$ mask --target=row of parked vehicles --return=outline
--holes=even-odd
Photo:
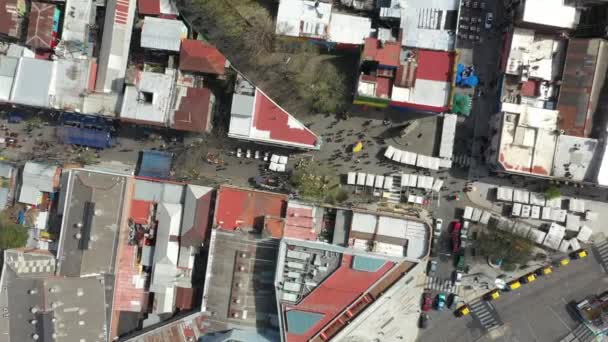
[[[588,257],[588,251],[581,249],[571,253],[570,255],[559,259],[551,265],[546,265],[537,269],[533,272],[527,274],[517,279],[511,281],[507,283],[504,289],[494,289],[482,297],[486,300],[496,300],[500,298],[502,292],[509,291],[513,291],[519,289],[522,285],[535,282],[540,277],[547,276],[553,273],[554,267],[563,267],[569,265],[571,260],[582,259]],[[457,315],[461,316],[465,316],[469,314],[470,310],[469,306],[465,304],[457,310]]]

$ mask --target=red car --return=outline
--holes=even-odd
[[[424,292],[423,294],[423,298],[422,311],[430,311],[432,308],[433,304],[433,300],[431,295],[430,292]]]
[[[462,225],[460,221],[454,221],[452,222],[453,226],[452,229],[452,233],[456,233],[461,231]]]

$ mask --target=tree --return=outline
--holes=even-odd
[[[550,185],[545,191],[545,195],[546,199],[553,199],[561,196],[561,192],[560,188],[555,185]]]
[[[346,103],[346,88],[344,76],[338,70],[334,64],[329,61],[316,64],[314,70],[307,70],[298,74],[295,81],[300,96],[307,101],[312,110],[321,113],[337,113],[345,107]]]
[[[0,213],[0,250],[3,250],[12,248],[25,247],[28,237],[28,232],[26,228],[13,222],[5,213]]]
[[[332,204],[336,202],[336,196],[340,193],[339,184],[339,179],[332,171],[318,164],[311,162],[302,162],[293,172],[290,179],[293,186],[297,189],[300,196],[306,199],[314,201],[324,201]]]
[[[482,233],[479,238],[480,254],[491,259],[495,260],[499,259],[502,260],[502,266],[504,270],[512,269],[515,264],[525,264],[533,258],[533,246],[531,242],[519,236],[495,229],[491,229]]]

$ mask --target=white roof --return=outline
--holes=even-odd
[[[580,11],[574,7],[565,5],[564,0],[526,0],[523,11],[523,21],[536,24],[570,29],[574,29],[578,24],[580,17]],[[550,9],[550,15],[547,15],[547,9]]]
[[[472,213],[473,215],[474,208],[469,206],[465,206],[464,211],[463,218],[470,220],[472,217]]]
[[[407,187],[409,186],[410,178],[410,174],[403,173],[401,176],[401,183],[402,187]]]
[[[604,148],[604,152],[603,152],[598,172],[597,179],[597,183],[600,185],[604,185],[604,186],[608,185],[608,139],[605,139]]]
[[[455,0],[410,0],[401,2],[401,28],[403,32],[402,45],[405,46],[446,51],[450,51],[454,49],[455,35],[455,27],[450,27],[449,13],[457,14],[458,10],[459,1]]]
[[[541,211],[541,207],[537,206],[532,206],[531,210],[530,217],[534,219],[539,219],[540,217]]]
[[[347,179],[347,184],[350,185],[355,185],[356,181],[356,172],[348,172]]]
[[[521,217],[529,217],[530,215],[531,207],[528,205],[522,205]]]
[[[552,208],[550,207],[543,207],[542,210],[541,219],[544,220],[551,220],[552,218]]]
[[[427,176],[418,176],[418,181],[417,186],[418,188],[427,189],[431,189],[433,186],[433,177]]]
[[[368,214],[364,213],[354,212],[352,217],[351,230],[353,231],[373,234],[376,228],[378,218],[376,215]]]
[[[566,229],[570,231],[573,231],[578,232],[580,228],[580,217],[577,215],[571,214],[567,214],[566,217]]]
[[[485,211],[483,211],[483,213],[479,221],[481,224],[485,224],[487,225],[489,221],[492,216],[491,212]]]
[[[581,247],[578,239],[576,238],[571,238],[569,241],[571,249],[575,251],[580,249]]]
[[[473,212],[471,217],[471,221],[474,222],[478,222],[480,219],[482,214],[482,210],[476,207],[474,209],[473,207]]]
[[[513,189],[508,187],[498,187],[497,190],[497,200],[501,201],[505,201],[509,202],[513,201]]]
[[[377,175],[375,179],[375,188],[380,189],[382,189],[384,184],[384,176],[380,175]]]
[[[23,185],[32,186],[43,192],[53,192],[55,189],[58,166],[46,164],[32,162],[27,162],[24,167],[22,175],[22,181]]]
[[[332,4],[323,2],[306,0],[281,0],[278,9],[276,23],[276,33],[280,35],[284,35],[296,37],[305,36],[310,36],[320,38],[326,38],[331,15]]]
[[[565,234],[566,228],[562,226],[555,223],[552,223],[546,236],[544,242],[543,240],[543,245],[554,249],[558,249],[559,245]]]
[[[407,164],[410,165],[416,165],[416,163],[418,155],[415,153],[407,151],[404,151],[403,155],[402,153],[401,163]]]
[[[438,170],[439,168],[439,158],[426,156],[424,155],[418,155],[416,165],[418,167],[433,170]]]
[[[529,202],[529,192],[525,190],[518,189],[514,189],[513,194],[513,200],[514,202],[527,203]]]
[[[365,38],[369,37],[372,31],[370,18],[336,13],[332,13],[329,26],[329,35],[328,40],[332,42],[347,44],[363,44]]]
[[[588,243],[590,238],[591,238],[592,232],[591,228],[590,228],[587,226],[582,226],[577,236],[577,239],[585,243]]]
[[[391,176],[386,176],[384,180],[384,189],[386,190],[390,190],[392,188],[393,184],[393,177]]]
[[[432,188],[432,190],[436,192],[440,192],[442,185],[443,187],[444,181],[438,178],[434,181]]]
[[[542,244],[547,234],[544,232],[535,228],[531,228],[529,231],[528,236],[528,238],[538,244]]]
[[[0,55],[0,100],[5,101],[10,101],[11,90],[19,62],[18,58]]]
[[[170,236],[179,236],[181,223],[182,209],[182,205],[171,203],[162,203],[158,205],[157,217],[158,223],[154,259],[154,263],[164,260],[170,261],[173,265],[177,265],[179,250],[179,244],[177,240],[171,241]]]
[[[364,186],[366,181],[366,174],[361,172],[360,171],[357,175],[357,185]]]
[[[288,160],[288,157],[283,155],[280,155],[279,158],[279,164],[287,164]]]
[[[404,239],[406,238],[406,233],[408,222],[407,220],[397,218],[384,216],[380,216],[378,221],[377,230],[376,234],[378,235]]]
[[[386,149],[384,155],[386,158],[391,159],[392,159],[393,155],[395,154],[396,150],[393,146],[389,145]]]
[[[87,44],[89,41],[89,26],[95,23],[93,12],[96,10],[96,5],[94,5],[92,0],[66,0],[65,6],[70,9],[70,15],[65,15],[63,21],[61,40],[75,42],[82,44]]]
[[[50,98],[49,93],[50,86],[53,78],[53,62],[45,60],[24,57],[20,58],[18,68],[16,73],[11,96],[11,102],[27,105],[42,107],[48,107]]]
[[[146,17],[145,16],[141,34],[141,47],[162,50],[180,52],[181,40],[187,38],[188,32],[187,28],[181,20],[166,19],[153,17]]]
[[[560,209],[562,206],[562,200],[561,196],[559,196],[551,199],[547,199],[546,202],[546,206],[548,207]]]
[[[393,155],[391,159],[394,161],[399,162],[401,162],[402,154],[403,156],[404,151],[403,151],[396,149],[394,154]]]
[[[374,186],[374,182],[375,176],[374,174],[367,174],[366,179],[366,183],[365,185],[369,187],[373,187]]]
[[[147,72],[145,71],[140,73],[138,85],[134,86],[128,85],[125,90],[120,114],[121,118],[164,124],[169,122],[169,115],[172,110],[173,86],[175,69],[166,69],[165,73]]]
[[[563,209],[558,209],[554,208],[552,211],[552,216],[551,220],[553,221],[560,222],[565,222],[567,213],[567,211]]]
[[[544,194],[535,192],[531,192],[530,195],[529,200],[530,204],[540,206],[545,206],[546,202]]]
[[[514,203],[512,209],[511,215],[514,216],[521,216],[522,205],[519,203]]]
[[[568,210],[573,212],[580,213],[584,213],[585,211],[585,204],[584,200],[572,198],[570,200],[569,198],[569,203]]]
[[[419,175],[411,174],[410,173],[409,182],[409,186],[411,187],[415,187],[417,186],[418,176]]]
[[[453,148],[456,128],[457,120],[457,115],[453,114],[445,114],[443,118],[443,127],[441,135],[441,140],[440,145],[439,156],[445,158],[451,158],[453,153]]]
[[[405,88],[397,86],[393,86],[393,92],[390,98],[394,101],[403,102],[407,102],[422,105],[438,107],[445,107],[448,101],[451,84],[448,82],[416,78],[415,88]]]
[[[39,205],[42,199],[42,192],[36,187],[27,185],[23,184],[25,185],[22,185],[19,197],[19,202],[22,203],[33,205]]]

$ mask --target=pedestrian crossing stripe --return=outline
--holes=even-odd
[[[474,316],[479,322],[484,329],[490,329],[495,327],[501,325],[497,318],[493,315],[491,311],[494,310],[490,303],[483,301],[477,301],[469,305]]]
[[[600,261],[605,271],[608,272],[608,241],[604,240],[599,242],[595,243],[595,248],[601,260]]]
[[[427,277],[426,283],[425,287],[431,290],[442,292],[446,292],[451,293],[458,294],[459,290],[459,285],[453,285],[451,280],[447,279],[443,279],[432,277]]]

